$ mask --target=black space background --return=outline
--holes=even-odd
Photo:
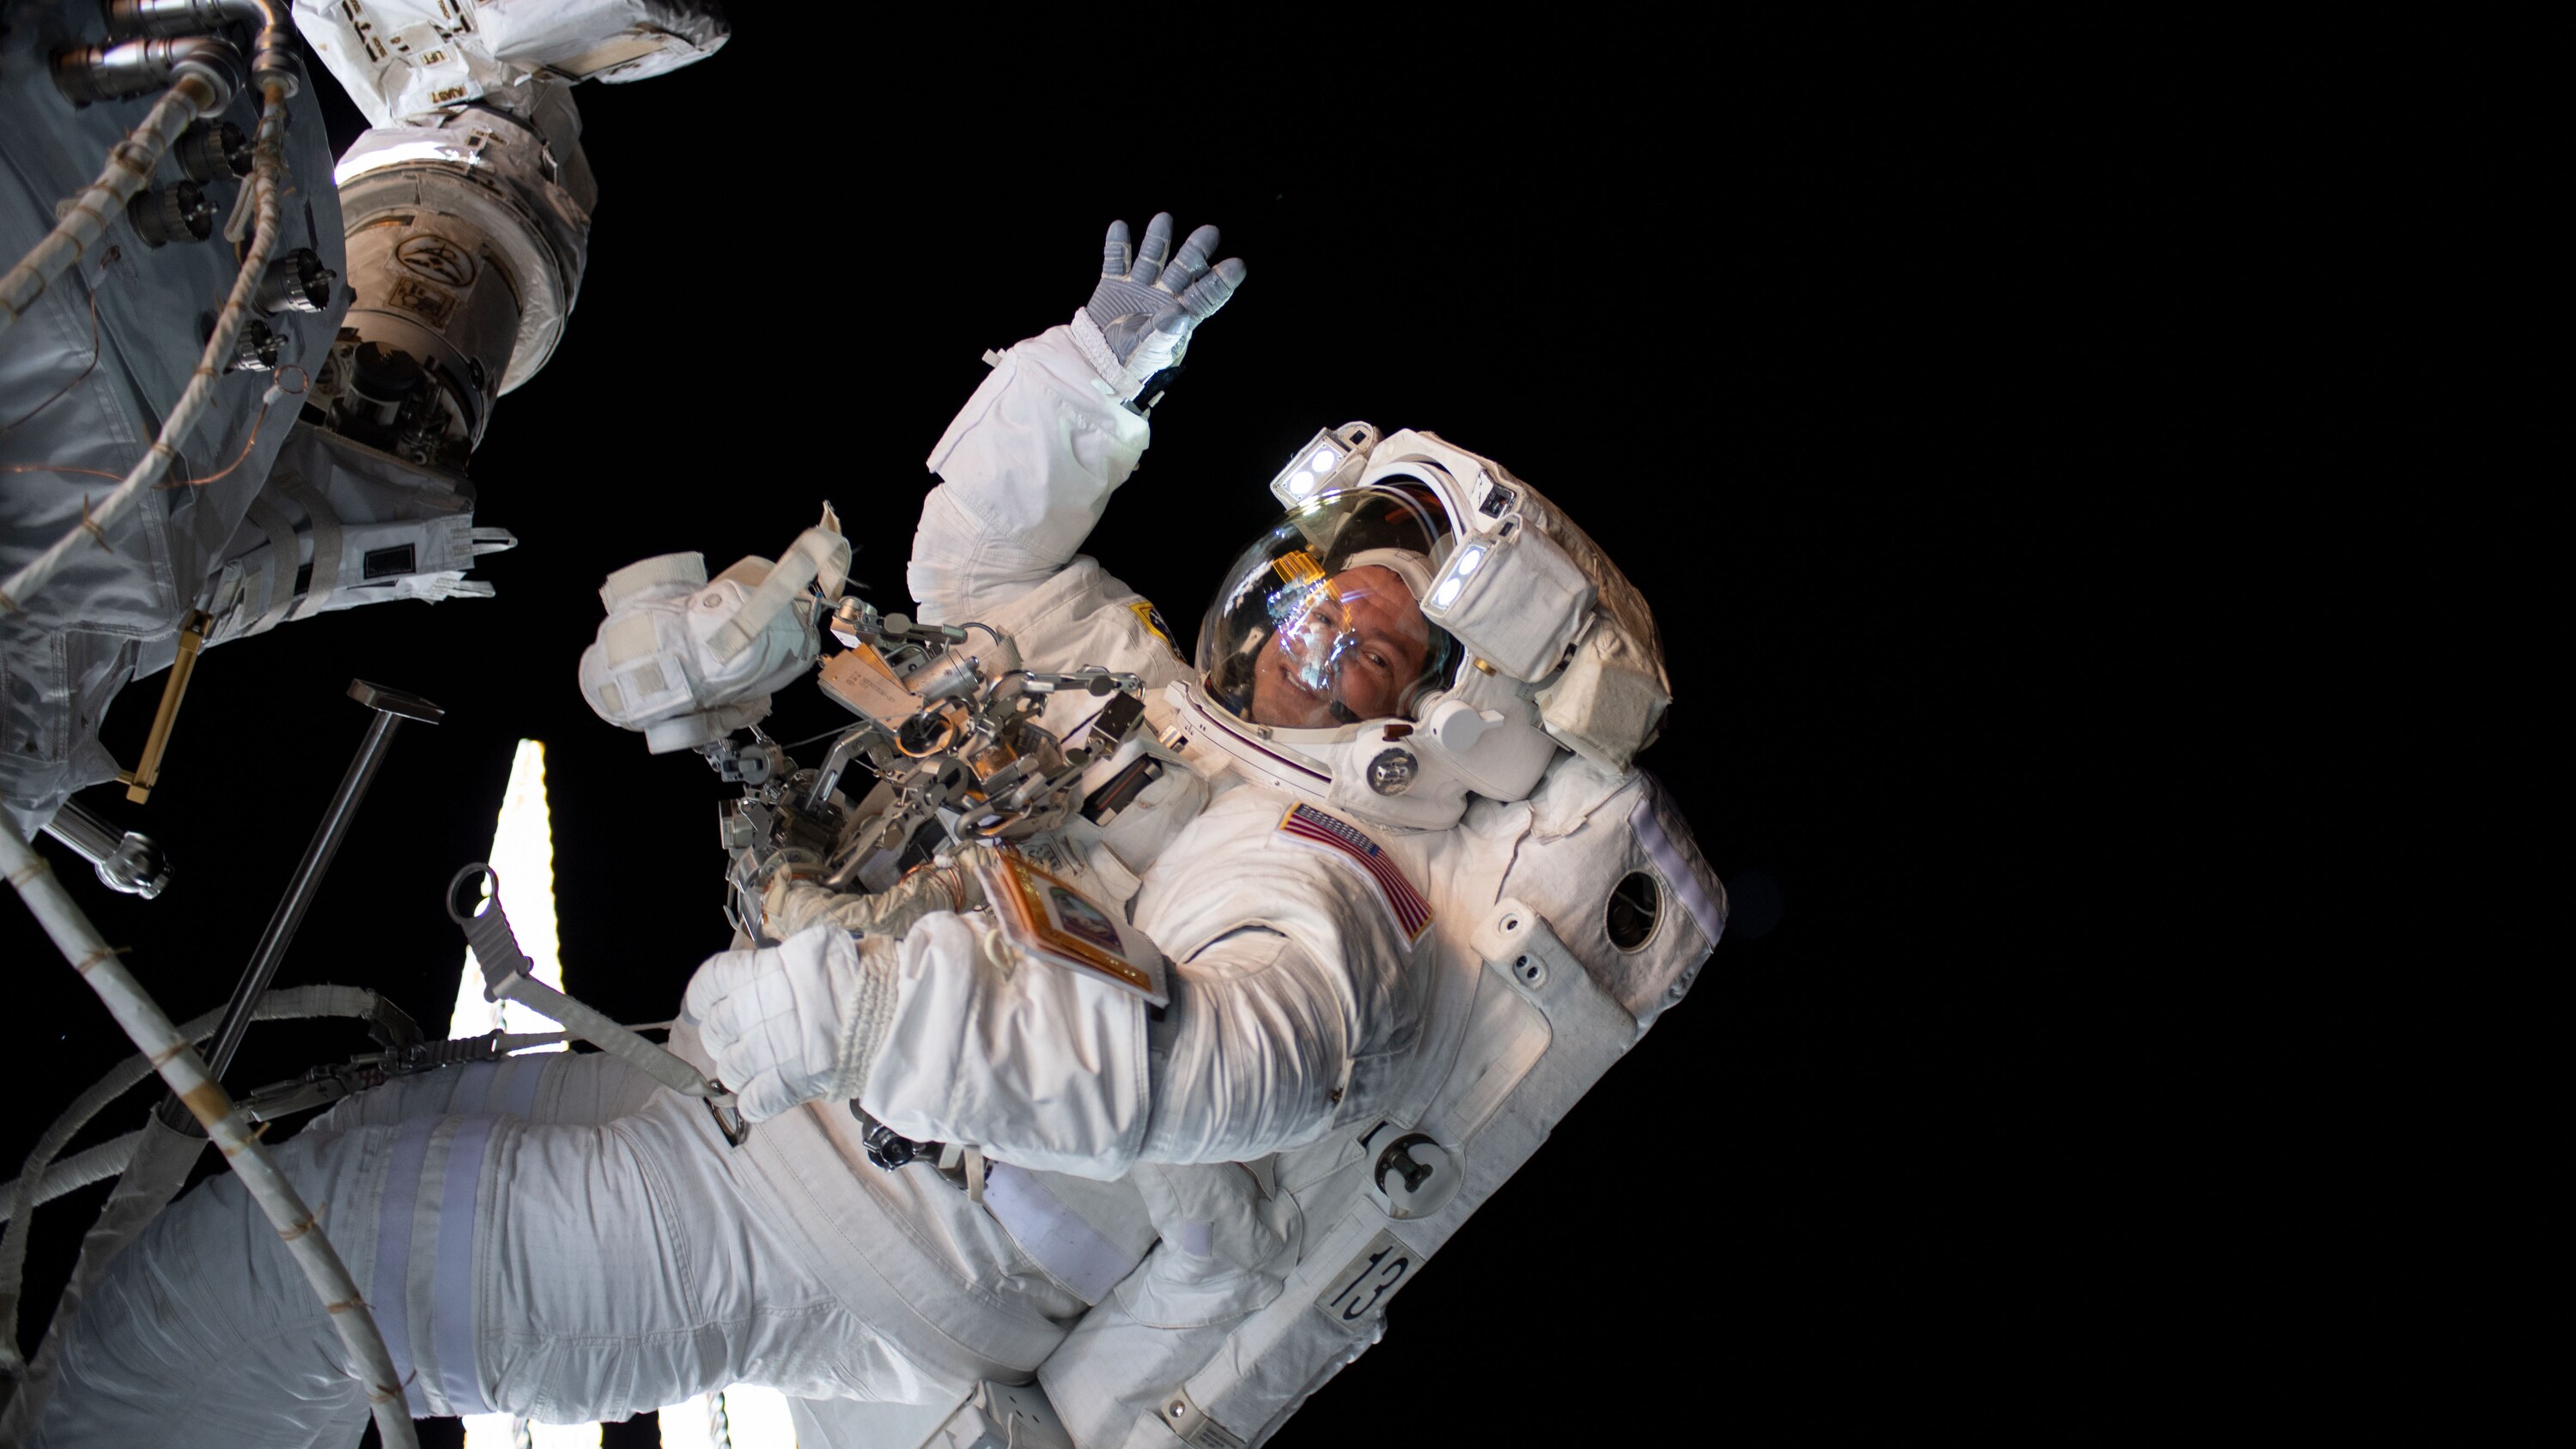
[[[1087,294],[1108,219],[1215,221],[1252,273],[1157,416],[1154,447],[1088,549],[1191,628],[1219,563],[1271,512],[1264,481],[1314,428],[1355,418],[1432,429],[1500,459],[1569,508],[1656,603],[1680,702],[1646,764],[1672,788],[1733,895],[1734,924],[1695,989],[1394,1306],[1388,1338],[1316,1397],[1276,1443],[2133,1443],[2215,1428],[2204,1406],[2313,1371],[2276,1330],[2309,1288],[2304,1250],[2252,1180],[2207,1165],[2232,1039],[2208,993],[2263,936],[2238,930],[2237,824],[2196,816],[2225,706],[2179,680],[2172,650],[2264,605],[2234,571],[2234,540],[2325,447],[2364,452],[2412,424],[2331,397],[2378,344],[2343,303],[2402,242],[2383,174],[2407,162],[2416,76],[2277,45],[2225,78],[2147,64],[2109,40],[1858,26],[1789,36],[1742,24],[1622,32],[1599,46],[1386,33],[1329,45],[1301,28],[1228,52],[1175,33],[1017,35],[999,63],[990,21],[936,36],[816,35],[749,12],[714,60],[648,84],[580,92],[602,196],[578,313],[547,371],[504,402],[472,468],[486,522],[523,540],[480,570],[499,599],[339,613],[206,656],[153,803],[93,798],[171,849],[178,884],[149,905],[64,874],[175,1017],[222,1001],[366,723],[341,690],[360,675],[437,699],[449,722],[405,728],[279,979],[378,984],[439,1031],[461,953],[438,892],[457,864],[482,855],[516,737],[548,741],[566,974],[573,991],[627,1020],[668,1016],[693,964],[721,945],[712,776],[598,722],[573,687],[607,570],[663,550],[774,554],[831,498],[879,605],[896,608],[926,451],[984,371],[977,354],[1063,320]],[[14,907],[0,918],[17,1010],[45,1013],[46,1039],[9,1057],[8,1162],[123,1042]],[[361,1046],[354,1030],[263,1028],[232,1077],[251,1085]],[[41,1212],[24,1339],[32,1345],[97,1188]],[[131,760],[158,688],[129,689],[106,738]],[[803,690],[770,726],[784,739],[831,727],[831,707]],[[2149,939],[2179,918],[2197,941],[2187,964]]]

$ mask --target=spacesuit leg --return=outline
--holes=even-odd
[[[728,1147],[701,1103],[666,1092],[602,1125],[533,1123],[503,1115],[411,1115],[374,1123],[363,1119],[473,1087],[464,1075],[451,1088],[432,1079],[368,1101],[274,1149],[279,1165],[316,1209],[378,1317],[416,1415],[507,1411],[554,1423],[619,1418],[738,1381],[800,1394],[924,1400],[947,1390],[867,1325],[865,1311],[813,1269],[810,1245],[781,1216],[748,1155]],[[118,1258],[70,1328],[59,1383],[32,1443],[46,1447],[354,1443],[365,1418],[364,1402],[325,1313],[237,1181],[214,1178],[171,1208]],[[597,1086],[613,1081],[610,1069],[576,1057],[543,1074]],[[498,1069],[482,1085],[508,1084]]]
[[[400,1079],[345,1099],[313,1124],[312,1130],[339,1130],[357,1126],[394,1124],[416,1116],[509,1116],[542,1123],[602,1125],[644,1108],[662,1087],[651,1078],[604,1053],[545,1052],[509,1057],[498,1062],[459,1065]]]

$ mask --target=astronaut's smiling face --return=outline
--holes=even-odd
[[[1344,723],[1401,714],[1407,690],[1419,679],[1430,646],[1431,628],[1403,581],[1392,569],[1371,565],[1339,573],[1313,589],[1262,648],[1255,667],[1248,716],[1253,723],[1282,728],[1334,728]]]

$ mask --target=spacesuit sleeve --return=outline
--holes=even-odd
[[[906,579],[926,621],[951,622],[980,618],[1024,594],[1067,564],[1100,517],[1111,492],[1131,475],[1150,439],[1147,421],[1119,404],[1076,345],[1068,328],[1059,326],[1006,351],[930,453],[926,465],[942,479],[925,500]]]
[[[1115,1177],[1134,1161],[1149,1119],[1144,1000],[1087,973],[1019,959],[978,918],[941,911],[918,919],[892,952],[871,956],[864,969],[892,971],[891,1007],[859,1087],[859,1103],[872,1116],[908,1139],[976,1144],[996,1158],[1029,1168],[1095,1178]]]
[[[1261,927],[1248,927],[1211,945],[1173,970],[1172,1004],[1148,1029],[1153,1114],[1139,1156],[1148,1161],[1179,1164],[1251,1161],[1313,1139],[1327,1125],[1356,1046],[1351,994],[1342,977],[1289,937]]]
[[[1092,1178],[1118,1177],[1139,1160],[1179,1164],[1249,1161],[1311,1139],[1327,1127],[1355,1038],[1352,994],[1342,978],[1285,935],[1249,927],[1171,968],[1171,1001],[1160,1022],[1148,1022],[1143,1000],[1084,973],[1046,963],[1011,960],[966,918],[942,913],[918,922],[892,957],[899,979],[886,1038],[873,1059],[859,1097],[868,1113],[908,1138],[975,1143],[1003,1162]]]

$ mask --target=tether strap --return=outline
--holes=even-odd
[[[293,578],[301,560],[297,536],[289,520],[260,496],[252,497],[246,513],[268,538],[269,557],[264,570],[265,595],[261,613],[245,633],[264,632],[283,620],[294,601]]]
[[[708,643],[716,658],[728,661],[742,653],[779,613],[790,606],[810,584],[819,582],[826,595],[837,595],[845,580],[849,556],[848,542],[837,532],[836,521],[827,506],[824,524],[802,532],[733,619],[714,632]]]

